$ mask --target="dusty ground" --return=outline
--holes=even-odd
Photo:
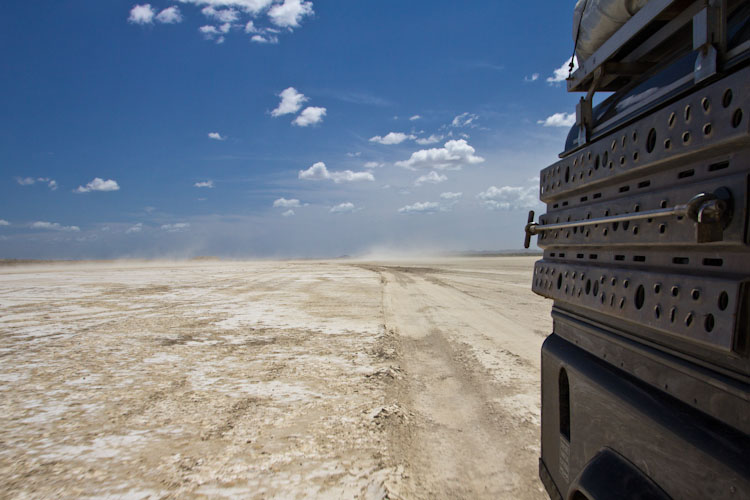
[[[4,266],[0,272],[0,498],[175,498],[194,497],[275,498],[547,498],[537,478],[539,419],[539,348],[551,327],[550,304],[530,292],[532,257],[450,259],[416,262],[265,262],[115,263]]]

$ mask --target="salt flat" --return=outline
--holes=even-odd
[[[0,497],[164,498],[169,497],[301,498],[546,498],[537,476],[539,420],[539,348],[551,329],[550,304],[530,292],[533,257],[487,257],[397,261],[124,262],[0,267],[0,475]]]

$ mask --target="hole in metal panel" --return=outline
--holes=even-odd
[[[669,114],[668,123],[669,128],[672,128],[675,122],[676,118],[676,114],[673,112]]]
[[[608,152],[606,151],[604,151],[602,155],[602,165],[607,165],[608,161]]]
[[[637,255],[633,257],[633,261],[636,262],[644,262],[646,261],[646,257],[645,256],[641,256]]]
[[[623,230],[627,230],[629,227],[630,222],[628,221],[624,221],[622,224],[622,226]]]
[[[594,281],[593,288],[593,292],[594,296],[598,295],[599,289],[599,283],[598,281]]]
[[[679,287],[675,286],[674,285],[671,289],[671,293],[673,297],[677,297],[679,294]]]
[[[676,316],[677,311],[675,307],[673,307],[670,309],[669,318],[670,322],[673,323],[675,322]]]
[[[647,181],[642,181],[638,183],[638,188],[641,189],[650,186],[651,182],[650,180],[645,180]]]
[[[589,259],[596,260],[598,257],[598,255],[596,254],[590,254],[589,257]]]
[[[643,307],[645,298],[645,290],[643,286],[644,285],[639,285],[636,290],[634,298],[635,304],[636,309],[640,310]]]
[[[656,305],[654,309],[654,314],[657,320],[658,319],[659,319],[661,315],[661,309],[659,305]]]
[[[600,193],[595,193],[594,195],[593,193],[593,198],[596,199],[601,198],[602,194]]]
[[[557,288],[558,290],[561,289],[562,285],[562,281],[563,277],[561,273],[559,276],[558,274],[557,284]]]
[[[648,153],[654,152],[653,151],[655,147],[657,136],[656,130],[653,127],[649,132],[647,138],[646,145],[646,149]]]
[[[570,172],[569,166],[568,168],[567,165],[565,171],[564,176],[564,180],[566,183],[569,182]]]
[[[662,208],[662,209],[667,207],[668,201],[666,200],[661,200],[660,203],[660,208]]]
[[[665,139],[664,144],[664,148],[667,150],[671,149],[671,140],[669,139]]]
[[[614,259],[617,261],[623,261],[625,260],[625,256],[623,255],[615,255]]]
[[[690,140],[691,139],[691,135],[690,132],[687,131],[682,134],[682,139],[683,143],[687,144]]]
[[[729,164],[728,160],[723,162],[715,163],[709,166],[708,169],[709,172],[712,172],[728,168]]]
[[[588,196],[584,196],[580,198],[580,202],[584,202],[588,200]]]
[[[693,313],[691,312],[689,313],[688,313],[685,319],[685,324],[688,328],[689,327],[692,325],[693,321]]]
[[[653,289],[655,294],[659,294],[661,289],[661,284],[657,283],[655,283]]]
[[[708,112],[710,108],[710,102],[708,98],[706,97],[704,97],[701,101],[701,105],[704,111]]]
[[[727,89],[724,93],[722,99],[722,104],[724,108],[728,108],[731,104],[733,96],[732,90],[731,89]]]
[[[684,110],[684,119],[686,123],[690,121],[691,115],[691,109],[690,105],[687,105]]]
[[[621,193],[629,191],[630,187],[628,186],[623,186],[619,188],[619,192]]]
[[[691,292],[691,296],[693,300],[698,300],[700,297],[700,290],[696,289],[693,289]]]
[[[660,224],[659,227],[659,233],[664,234],[666,230],[666,225],[664,224]]]
[[[732,119],[731,123],[733,128],[737,128],[741,124],[743,116],[743,113],[741,108],[737,108],[739,109],[736,109],[732,117]]]
[[[585,287],[585,291],[587,295],[590,294],[591,288],[591,279],[587,280]]]
[[[707,314],[705,317],[704,324],[705,330],[710,333],[714,328],[715,324],[714,316],[711,314]]]
[[[694,169],[689,169],[678,173],[678,179],[681,179],[693,176],[695,172],[694,173]]]
[[[719,297],[718,302],[718,306],[721,311],[725,311],[728,306],[729,297],[726,291],[722,291]]]
[[[580,253],[575,256],[579,259],[580,259],[584,258],[584,254]]]
[[[721,267],[723,264],[723,259],[719,258],[704,258],[703,260],[703,264],[704,266],[708,266]]]
[[[629,286],[629,280],[625,279],[623,282],[623,287],[627,289]]]
[[[708,123],[704,125],[703,130],[704,135],[710,135],[712,131],[712,127],[711,123]]]
[[[685,265],[689,264],[689,258],[685,257],[673,257],[672,261],[674,265],[675,264],[681,265]]]

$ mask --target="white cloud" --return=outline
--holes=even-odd
[[[0,219],[0,226],[9,226],[10,224],[9,222],[3,219]]]
[[[306,107],[301,113],[292,123],[298,126],[304,127],[317,124],[321,122],[327,111],[325,107]]]
[[[45,221],[39,221],[32,223],[30,227],[34,229],[39,229],[59,231],[72,232],[77,232],[81,229],[77,226],[64,226],[58,223],[49,222]]]
[[[416,139],[416,136],[410,134],[408,135],[404,133],[400,132],[390,132],[383,137],[379,136],[375,136],[369,139],[370,142],[375,142],[381,144],[388,145],[392,145],[399,144],[408,139]]]
[[[464,139],[446,141],[444,148],[437,148],[415,151],[408,160],[398,161],[394,165],[410,169],[423,168],[428,168],[440,170],[449,169],[460,170],[463,165],[480,163],[485,161],[484,158],[475,155],[475,149],[468,144]]]
[[[425,138],[418,138],[415,142],[420,145],[428,145],[440,142],[444,137],[443,135],[438,136],[432,133],[429,137]]]
[[[354,204],[350,202],[345,202],[332,207],[330,210],[331,213],[350,213],[356,211],[356,208]]]
[[[538,120],[537,123],[542,125],[545,127],[569,127],[573,126],[576,122],[576,113],[563,113],[555,113],[543,120]]]
[[[221,141],[226,140],[226,136],[222,136],[220,133],[216,132],[209,132],[208,135],[209,138],[215,140]]]
[[[418,120],[422,118],[421,116],[417,114],[418,115],[414,115],[409,118],[410,121],[414,121]]]
[[[177,6],[173,6],[164,9],[156,16],[156,20],[161,23],[166,24],[174,24],[182,22],[183,18]]]
[[[93,191],[116,191],[120,189],[119,185],[116,181],[111,179],[105,180],[98,178],[95,178],[85,186],[80,186],[73,192],[80,193],[85,193]]]
[[[282,98],[279,104],[271,113],[272,116],[277,117],[286,114],[296,113],[302,106],[304,102],[310,100],[301,93],[300,93],[293,87],[289,87],[277,95]]]
[[[208,25],[204,25],[199,28],[199,30],[204,36],[208,40],[215,40],[218,45],[224,42],[224,38],[221,34],[220,30],[214,26]]]
[[[360,157],[362,153],[360,152],[346,152],[347,156],[352,157]]]
[[[125,231],[126,234],[130,234],[139,233],[141,232],[143,228],[143,224],[141,223],[136,223],[136,224],[132,226]]]
[[[256,34],[251,37],[251,41],[256,43],[265,44],[276,44],[280,41],[277,36],[267,36]]]
[[[309,180],[332,180],[336,183],[363,181],[375,181],[374,176],[369,172],[354,172],[350,170],[338,171],[329,171],[323,162],[317,162],[306,170],[299,170],[298,179]]]
[[[561,66],[553,71],[553,75],[547,78],[546,81],[551,84],[555,85],[566,80],[570,72],[570,63],[572,59],[574,61],[573,72],[578,68],[577,60],[573,56],[565,61]]]
[[[214,184],[212,180],[207,180],[209,181],[200,181],[195,183],[193,187],[200,188],[215,188]]]
[[[268,11],[268,15],[272,23],[283,28],[295,28],[300,26],[300,21],[306,16],[314,14],[312,1],[294,0],[284,0],[283,4],[279,4],[275,5]]]
[[[416,203],[399,208],[398,211],[400,213],[433,213],[439,210],[440,206],[438,202],[416,202]]]
[[[233,8],[221,9],[216,9],[211,5],[204,7],[201,11],[203,15],[210,19],[213,19],[219,22],[226,23],[231,23],[237,21],[239,18],[239,12]]]
[[[283,217],[287,217],[294,216],[295,214],[294,210],[290,209],[288,210],[287,210],[281,214]]]
[[[532,75],[524,77],[524,81],[529,82],[537,81],[540,75],[539,73],[533,73]]]
[[[364,167],[370,169],[374,168],[378,168],[384,166],[384,165],[385,164],[374,161],[369,161],[364,164]]]
[[[296,199],[287,199],[282,197],[278,199],[273,202],[273,207],[292,208],[297,208],[301,207],[300,200]]]
[[[421,176],[415,181],[415,185],[419,186],[425,183],[437,184],[445,181],[449,178],[442,174],[440,174],[434,171],[432,171],[427,174]]]
[[[42,183],[46,183],[50,190],[57,190],[58,186],[57,182],[53,179],[46,177],[40,177],[36,178],[30,177],[21,178],[16,176],[16,181],[23,186],[32,185],[38,182]]]
[[[208,6],[222,8],[234,8],[242,10],[247,13],[252,15],[256,15],[265,10],[273,3],[273,0],[178,0],[182,3],[193,4],[199,6],[205,5]]]
[[[176,223],[174,224],[165,224],[161,226],[161,230],[168,232],[179,232],[184,231],[190,228],[190,223]]]
[[[533,208],[540,203],[537,198],[538,189],[535,187],[527,187],[505,186],[499,187],[491,186],[485,192],[480,192],[477,196],[484,206],[490,209],[501,210],[519,210]]]
[[[440,194],[440,198],[447,200],[451,200],[459,198],[462,196],[462,192],[445,192]]]
[[[465,112],[453,118],[451,125],[454,127],[459,127],[476,126],[474,123],[479,117],[475,114]]]
[[[153,21],[155,15],[155,11],[150,4],[145,4],[141,5],[136,5],[131,9],[128,21],[135,24],[151,24]]]

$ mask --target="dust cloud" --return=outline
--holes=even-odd
[[[550,328],[549,304],[529,291],[534,256],[371,261],[265,261],[121,262],[8,266],[0,267],[0,496],[4,498],[239,498],[546,498],[537,476],[539,429],[539,348]]]

